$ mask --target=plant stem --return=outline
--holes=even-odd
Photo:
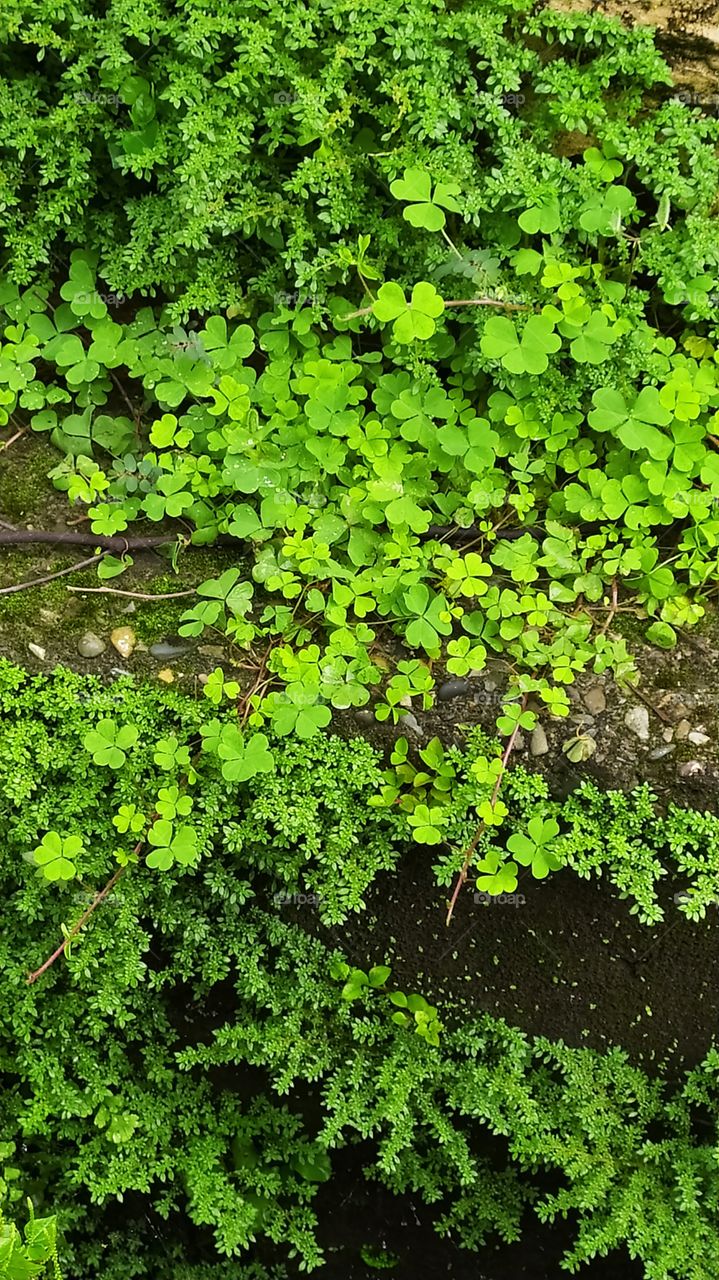
[[[459,894],[468,877],[468,870],[480,839],[486,828],[486,820],[481,820],[464,854],[462,867],[458,876],[449,905],[445,924],[449,926]],[[520,725],[518,720],[509,738],[501,759],[501,766],[490,799],[491,810],[495,808],[505,771],[519,732]],[[520,705],[522,711],[525,709],[528,695],[524,695]]]
[[[91,904],[83,914],[80,919],[48,959],[35,971],[29,974],[27,980],[28,985],[34,984],[55,962],[65,951],[70,942],[74,939],[97,908],[109,894],[126,871],[127,866],[120,866],[115,872],[103,889],[97,893]],[[142,841],[135,847],[134,854],[138,853],[142,845]]]
[[[102,554],[87,558],[69,567],[41,577],[0,589],[0,595],[10,594],[42,585],[65,575],[76,572],[98,563],[103,558]],[[70,587],[70,590],[79,589]]]
[[[157,594],[118,589],[105,586],[97,587],[75,586],[68,586],[67,590],[85,593],[94,593],[111,594],[151,601],[164,600],[192,596],[196,594],[195,588],[176,592]]]
[[[493,298],[481,297],[481,298],[445,300],[444,307],[483,306],[495,307],[500,309],[520,311],[533,309],[530,305],[513,302],[508,302]],[[372,313],[372,306],[359,309],[339,318],[344,321],[365,316]]]

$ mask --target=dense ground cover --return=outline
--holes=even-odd
[[[36,678],[0,662],[0,821],[4,862],[0,1276],[175,1280],[271,1280],[313,1269],[329,1278],[417,1268],[404,1232],[349,1230],[346,1202],[411,1216],[438,1273],[500,1275],[497,1238],[516,1273],[546,1246],[556,1269],[609,1265],[649,1280],[709,1280],[719,1269],[712,925],[719,887],[719,818],[636,789],[624,793],[585,782],[569,795],[512,759],[519,739],[571,714],[574,681],[586,672],[633,687],[636,635],[667,652],[712,609],[719,564],[717,122],[676,96],[650,33],[521,1],[349,3],[73,5],[21,0],[0,18],[0,218],[5,244],[0,282],[0,451],[41,438],[56,450],[49,475],[73,523],[21,526],[23,503],[0,513],[0,545],[83,544],[101,590],[122,593],[134,560],[153,546],[165,554],[162,601],[191,554],[194,578],[173,639],[219,652],[195,698],[125,678],[101,684],[61,670]],[[453,723],[451,741],[416,733],[417,717],[491,669],[505,675],[494,739]],[[388,751],[332,732],[348,711],[398,730]],[[563,752],[578,770],[597,750],[596,733],[574,714]],[[462,900],[471,925],[458,937],[453,912]],[[646,956],[677,958],[672,980]],[[610,1017],[602,990],[614,981],[618,1000]]]

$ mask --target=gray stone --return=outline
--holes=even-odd
[[[593,715],[598,715],[602,713],[606,710],[606,697],[603,688],[597,684],[586,690],[583,696],[584,703],[588,711]]]
[[[45,648],[35,643],[28,643],[28,649],[38,660],[43,661],[45,660],[47,652]]]
[[[530,753],[534,758],[548,753],[549,749],[549,745],[544,728],[539,723],[534,729],[531,735],[529,747]]]
[[[372,711],[367,708],[362,708],[355,712],[355,720],[361,724],[368,725],[375,723],[375,717]]]
[[[190,645],[174,644],[163,641],[154,644],[150,647],[149,652],[151,656],[163,659],[169,659],[181,656],[186,653],[191,651],[194,646]]]
[[[467,680],[461,679],[452,679],[443,683],[439,688],[437,692],[438,701],[448,701],[454,698],[461,696],[467,692],[469,686]]]
[[[680,765],[677,770],[679,777],[686,778],[693,777],[705,771],[705,766],[702,762],[691,760]]]
[[[693,744],[699,746],[704,746],[710,742],[710,736],[704,732],[698,729],[688,732],[687,740]]]
[[[650,760],[659,760],[673,753],[676,749],[675,743],[658,747],[649,752],[647,758]]]
[[[411,731],[421,737],[425,736],[424,731],[413,714],[409,712],[400,717],[398,721],[398,726],[402,731],[407,730]]]
[[[679,721],[675,728],[675,735],[678,740],[683,740],[687,738],[691,731],[691,725],[690,721],[684,718]]]
[[[77,651],[80,656],[87,658],[94,658],[99,656],[106,650],[106,643],[92,631],[87,631],[79,640],[77,644]]]
[[[642,741],[647,741],[650,735],[649,724],[649,713],[647,708],[642,705],[638,705],[630,708],[627,712],[624,718],[625,725]]]

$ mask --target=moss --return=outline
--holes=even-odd
[[[49,489],[48,472],[58,464],[59,454],[44,442],[33,439],[28,446],[10,452],[0,465],[0,514],[18,520],[31,516],[41,510]]]

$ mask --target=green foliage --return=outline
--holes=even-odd
[[[367,803],[388,782],[363,741],[281,739],[271,744],[275,768],[246,782],[228,782],[213,751],[200,753],[194,765],[202,785],[189,790],[182,763],[159,772],[154,758],[161,733],[174,752],[199,740],[206,704],[123,680],[110,687],[64,672],[34,677],[0,663],[0,831],[3,837],[2,892],[8,904],[0,947],[5,982],[0,1064],[6,1083],[0,1099],[4,1203],[31,1192],[39,1214],[58,1216],[62,1271],[76,1280],[148,1274],[160,1280],[280,1280],[282,1270],[322,1267],[315,1194],[333,1179],[346,1145],[358,1144],[367,1173],[392,1193],[411,1191],[434,1210],[436,1229],[473,1251],[497,1237],[517,1240],[525,1212],[570,1220],[567,1267],[626,1247],[651,1271],[674,1280],[709,1280],[719,1265],[719,1182],[713,1154],[717,1064],[714,1052],[681,1082],[647,1078],[616,1049],[604,1055],[526,1038],[487,1015],[457,1021],[419,995],[393,989],[388,964],[363,969],[319,940],[301,913],[285,919],[276,890],[311,889],[328,923],[344,918],[409,835],[405,814]],[[601,870],[650,911],[654,881],[670,870],[694,887],[683,910],[697,918],[717,894],[719,847],[715,817],[673,809],[661,818],[646,788],[627,797],[586,787],[564,802],[550,800],[542,779],[513,769],[505,779],[506,814],[483,851],[501,850],[505,828],[587,875]],[[406,741],[394,754],[399,789],[415,786],[447,808],[448,831],[473,824],[477,791],[497,776],[487,744],[476,739],[465,755],[430,741],[414,765]],[[45,959],[112,870],[118,837],[134,844],[149,826],[159,838],[149,848],[169,850],[190,812],[203,855],[157,875],[130,868],[61,958],[32,986],[26,972]],[[52,890],[24,856],[44,833],[66,829],[70,821],[83,841],[82,894]],[[93,768],[81,745],[88,723],[109,715],[118,699],[139,737],[121,770]],[[208,1241],[197,1264],[187,1259],[188,1230]],[[258,1246],[270,1260],[265,1272],[249,1260]],[[479,1154],[492,1134],[492,1162]]]
[[[230,0],[221,18],[188,1],[180,13],[166,0],[147,10],[115,1],[99,14],[89,0],[79,0],[68,14],[46,1],[18,0],[0,23],[0,69],[3,85],[4,200],[0,228],[15,282],[26,284],[69,246],[76,251],[60,297],[73,318],[104,324],[101,348],[87,358],[103,364],[114,347],[113,317],[124,297],[159,290],[174,301],[173,318],[223,307],[245,316],[246,288],[282,303],[295,295],[325,297],[349,279],[405,278],[409,285],[432,269],[476,278],[481,288],[497,244],[512,248],[512,213],[526,235],[553,234],[572,215],[581,237],[617,239],[617,221],[636,218],[631,187],[639,187],[651,212],[665,192],[673,212],[660,234],[681,247],[686,266],[680,280],[701,279],[713,244],[695,218],[709,206],[714,161],[697,173],[696,154],[713,127],[680,102],[655,105],[643,91],[669,82],[666,69],[647,31],[619,33],[616,24],[598,15],[557,14],[520,0],[467,0],[450,10],[426,0],[373,0],[359,16],[341,0],[298,16],[283,0],[247,5]],[[448,256],[443,234],[448,216],[455,225],[460,211],[472,228],[481,220],[484,255],[452,225],[458,247]],[[566,129],[587,133],[586,158],[574,164],[557,145]],[[218,319],[202,333],[203,350],[225,349]],[[663,265],[666,249],[657,242],[648,248]],[[82,356],[73,366],[81,377],[89,371]],[[80,354],[76,348],[62,351],[68,362]],[[666,284],[677,287],[669,266]]]
[[[35,1218],[32,1201],[28,1198],[29,1218],[22,1235],[14,1223],[5,1221],[0,1211],[0,1280],[62,1280],[58,1258],[56,1236],[57,1225],[55,1217]]]

